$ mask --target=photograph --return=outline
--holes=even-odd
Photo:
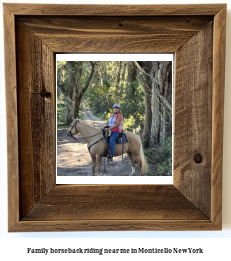
[[[59,55],[56,62],[57,80],[57,179],[61,176],[71,177],[76,176],[82,177],[87,176],[149,176],[172,177],[172,169],[173,119],[172,115],[173,93],[173,54],[160,55],[149,55],[153,60],[140,61],[124,60],[117,60],[109,61],[107,55],[103,56],[106,60],[102,61],[102,54],[100,61],[94,60],[89,60],[92,56],[88,54],[86,61],[78,60],[79,55]],[[145,58],[140,56],[130,58]]]

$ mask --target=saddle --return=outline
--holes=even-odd
[[[129,142],[129,140],[126,134],[122,131],[119,135],[116,140],[116,144],[124,144]],[[105,142],[109,144],[110,142],[111,131],[104,130],[103,132],[104,140]]]
[[[103,130],[104,141],[108,144],[108,147],[105,152],[105,156],[103,156],[108,158],[108,160],[112,160],[110,145],[110,143],[111,131],[107,130]],[[126,134],[122,131],[116,139],[116,144],[121,144],[125,145],[124,144],[129,142],[129,140]],[[123,145],[122,147],[122,159],[123,157]]]

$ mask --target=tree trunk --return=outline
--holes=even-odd
[[[146,61],[141,61],[139,62],[134,62],[140,72],[139,77],[141,79],[143,88],[145,93],[145,117],[144,128],[142,136],[144,143],[144,147],[153,147],[157,144],[162,143],[167,137],[171,135],[172,119],[171,114],[172,116],[172,87],[171,89],[172,81],[171,82],[172,76],[171,72],[172,68],[171,62],[162,62],[154,61],[150,62]]]
[[[76,78],[74,73],[75,71],[73,67],[74,67],[74,62],[67,62],[67,69],[69,72],[69,89],[67,94],[66,95],[65,104],[66,102],[66,111],[65,120],[65,124],[72,122],[73,118],[73,107],[74,103],[73,101],[74,97],[74,93],[75,85]]]
[[[160,110],[159,95],[160,91],[158,81],[159,83],[159,72],[158,74],[159,66],[159,62],[152,62],[152,68],[150,73],[151,77],[152,85],[152,100],[151,104],[152,110],[152,115],[151,134],[149,146],[152,147],[156,146],[154,145],[160,142],[160,121],[161,119],[160,114]]]
[[[80,97],[81,89],[81,84],[82,70],[83,62],[76,62],[78,66],[75,69],[75,77],[76,79],[74,83],[74,89],[75,91],[73,101],[74,99],[73,114],[74,118],[80,117],[79,116],[79,109],[81,101]]]
[[[172,84],[172,67],[171,62],[160,62],[160,87],[161,107],[161,128],[160,143],[164,142],[166,138],[172,135]]]
[[[88,88],[95,72],[95,68],[96,62],[90,62],[91,64],[91,72],[86,83],[82,89],[83,81],[82,77],[83,78],[82,74],[83,70],[83,64],[84,62],[80,61],[82,62],[68,62],[70,65],[70,89],[73,90],[70,94],[70,99],[72,102],[72,115],[74,118],[79,117],[79,111],[82,98],[84,94]]]
[[[142,135],[142,138],[144,142],[144,147],[147,148],[149,147],[150,138],[151,134],[152,114],[151,99],[151,92],[149,88],[147,87],[146,86],[145,97],[145,114],[144,127]]]
[[[153,62],[144,61],[142,62],[137,62],[136,65],[140,71],[139,77],[142,83],[143,88],[145,95],[145,112],[144,127],[142,135],[142,138],[144,142],[144,148],[148,148],[150,144],[151,132],[152,121],[153,117],[152,104],[152,78]]]
[[[137,72],[136,68],[133,63],[133,62],[128,61],[130,62],[127,62],[128,66],[127,84],[127,89],[126,87],[127,94],[129,97],[133,97],[132,96],[134,92],[134,87],[132,83],[135,81],[136,81],[137,76]]]

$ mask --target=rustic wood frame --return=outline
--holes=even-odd
[[[33,231],[146,230],[222,230],[222,199],[221,195],[222,177],[223,104],[224,92],[226,8],[226,4],[192,5],[152,5],[148,6],[126,5],[122,6],[92,5],[8,4],[4,4],[4,28],[7,114],[8,170],[8,185],[9,189],[8,202],[8,228],[10,232]],[[174,185],[55,185],[55,163],[55,54],[64,52],[109,53],[175,53],[175,100]]]

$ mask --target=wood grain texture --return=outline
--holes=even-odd
[[[60,220],[156,220],[160,219],[167,220],[206,220],[209,218],[206,217],[172,185],[139,185],[135,186],[129,185],[100,185],[90,186],[86,185],[78,186],[59,185],[49,192],[23,219],[23,221],[30,221],[37,220],[41,221]]]
[[[213,56],[213,91],[212,122],[213,126],[212,131],[212,155],[211,176],[211,180],[212,192],[211,197],[212,201],[211,206],[211,219],[218,227],[222,227],[222,174],[223,136],[224,114],[224,100],[225,78],[225,68],[226,26],[226,14],[227,10],[226,5],[214,18]]]
[[[27,231],[47,231],[70,231],[77,230],[82,231],[109,230],[113,231],[118,230],[186,230],[202,229],[203,230],[216,229],[211,221],[206,217],[172,185],[139,185],[135,186],[129,185],[101,185],[93,186],[83,185],[79,186],[59,185],[52,190],[36,205],[34,209],[27,214],[19,225],[15,227],[12,231],[19,231],[24,230],[26,226]]]
[[[25,4],[5,3],[4,5],[14,12],[15,15],[53,15],[68,16],[72,15],[81,16],[166,16],[178,16],[185,15],[189,16],[196,15],[204,16],[209,15],[214,15],[218,13],[222,8],[225,4],[208,4],[174,5],[109,5],[69,5],[47,4]]]
[[[113,6],[44,5],[4,4],[5,45],[6,61],[6,75],[8,126],[11,126],[11,118],[15,120],[8,135],[9,179],[9,212],[9,231],[68,231],[79,230],[84,231],[99,230],[221,230],[221,182],[222,144],[220,140],[223,127],[223,94],[224,80],[224,69],[225,5],[179,5],[157,6],[124,6],[123,11],[120,6]],[[55,52],[89,52],[132,52],[137,53],[176,52],[175,113],[174,185],[85,185],[55,186],[55,158],[56,154],[55,125]],[[202,162],[197,164],[194,160],[196,154],[202,156]],[[15,49],[18,54],[15,60]]]
[[[55,149],[56,145],[55,132],[55,102],[53,101],[55,98],[54,87],[55,83],[54,78],[54,53],[46,46],[23,24],[17,20],[16,22],[17,40],[17,45],[18,99],[19,121],[20,162],[20,218],[27,214],[41,198],[48,193],[49,190],[55,186],[56,153]]]
[[[204,231],[219,230],[211,221],[207,220],[167,220],[130,220],[132,221],[124,220],[63,220],[61,221],[21,221],[15,225],[10,232],[33,232],[52,231],[50,232],[62,231],[66,232],[67,231],[123,231],[162,231],[193,231],[202,230]]]
[[[212,43],[213,29],[213,23],[211,22],[195,35],[183,46],[176,52],[176,67],[175,90],[175,107],[174,154],[174,183],[179,190],[208,217],[211,217],[210,211],[211,197],[211,162],[212,124],[211,120],[212,96],[212,67],[213,47]],[[201,158],[201,163],[195,162],[195,155]]]
[[[185,16],[181,17],[92,17],[53,17],[21,17],[18,19],[35,34],[45,44],[56,53],[61,52],[65,49],[66,52],[84,52],[97,53],[101,52],[122,53],[127,53],[143,52],[144,49],[146,53],[161,52],[175,52],[184,43],[205,26],[208,22],[212,20],[211,16],[200,18],[193,16],[189,18]]]
[[[7,116],[7,152],[8,184],[8,214],[9,218],[8,223],[8,229],[11,229],[19,220],[19,191],[18,187],[19,177],[19,166],[18,143],[18,126],[17,103],[16,64],[15,41],[15,33],[14,14],[7,8],[3,5],[4,27],[4,35],[5,57],[5,80],[6,96]]]

